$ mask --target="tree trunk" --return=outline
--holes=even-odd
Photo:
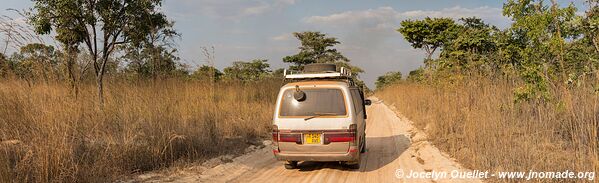
[[[75,61],[77,56],[75,55],[77,54],[75,50],[77,48],[73,48],[72,46],[66,46],[67,52],[66,60],[68,76],[69,78],[72,91],[76,99],[78,96],[79,91],[78,88],[77,81],[74,70]]]
[[[99,76],[98,74],[96,79],[97,83],[98,97],[99,105],[102,109],[104,105],[103,87],[103,74],[100,73]]]
[[[106,63],[107,65],[108,60],[108,56],[109,54],[105,52],[102,57],[102,61],[98,71],[96,75],[96,77],[98,93],[99,104],[100,108],[103,108],[104,106],[104,102],[103,83],[103,77],[105,73]]]
[[[599,45],[598,41],[599,39],[599,35],[596,35],[593,39],[592,37],[592,41],[595,47],[597,53],[599,53]]]

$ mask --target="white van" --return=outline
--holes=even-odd
[[[370,105],[371,101],[364,99],[363,91],[353,82],[350,71],[342,67],[338,73],[334,64],[312,64],[304,67],[304,73],[289,73],[285,70],[285,77],[289,82],[280,89],[277,100],[273,121],[273,152],[277,160],[286,161],[285,168],[290,169],[296,168],[299,161],[337,161],[347,165],[351,168],[359,168],[360,156],[366,149],[365,137],[366,117],[365,105]]]

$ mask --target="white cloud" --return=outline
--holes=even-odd
[[[325,23],[342,24],[355,23],[366,20],[373,21],[390,21],[394,19],[398,12],[396,12],[393,8],[389,7],[381,7],[376,9],[370,9],[362,11],[348,11],[340,13],[328,15],[329,16],[314,16],[308,17],[303,19],[304,22],[309,23]]]
[[[406,73],[420,66],[424,57],[423,51],[412,48],[396,30],[399,26],[401,21],[409,19],[421,19],[427,17],[449,17],[457,20],[458,18],[475,16],[484,20],[488,23],[502,27],[507,27],[510,21],[508,18],[502,16],[501,9],[485,6],[474,8],[465,8],[458,6],[449,8],[445,8],[437,10],[422,10],[398,11],[390,7],[380,7],[372,9],[348,11],[320,16],[310,16],[302,19],[303,25],[314,27],[314,29],[328,33],[332,36],[339,38],[342,43],[336,47],[345,55],[352,60],[352,64],[359,66],[367,71],[362,78],[371,86],[377,76],[389,71],[395,71],[399,70]]]
[[[241,18],[248,16],[252,16],[265,14],[274,11],[279,11],[288,6],[295,4],[297,0],[231,0],[227,1],[219,0],[187,0],[183,2],[188,7],[200,7],[199,10],[194,8],[189,10],[191,14],[195,14],[200,11],[202,14],[214,17],[234,20],[238,20]]]
[[[378,28],[386,28],[391,25],[396,26],[401,20],[410,19],[421,19],[427,17],[447,17],[457,19],[464,17],[470,17],[475,16],[481,18],[489,23],[500,26],[501,27],[508,24],[509,20],[507,17],[502,16],[502,12],[501,8],[496,8],[485,6],[474,8],[465,8],[458,6],[448,8],[444,8],[440,10],[415,10],[402,12],[394,10],[392,7],[380,7],[376,9],[371,9],[360,11],[349,11],[323,16],[313,16],[304,18],[303,22],[310,24],[335,25],[345,26],[354,24],[359,24],[363,27]]]
[[[280,41],[287,41],[292,39],[293,38],[291,33],[285,33],[280,35],[272,37],[271,36],[271,40]]]
[[[464,17],[470,17],[475,16],[483,19],[489,22],[496,23],[501,23],[497,21],[508,21],[509,19],[503,16],[501,8],[496,8],[485,6],[474,8],[465,8],[458,6],[449,8],[445,8],[441,10],[419,10],[409,11],[403,12],[398,15],[401,17],[417,18],[432,17],[449,17],[454,19],[458,19]]]
[[[242,15],[255,15],[262,14],[270,10],[271,6],[272,5],[262,2],[259,4],[254,6],[248,7],[244,9]]]

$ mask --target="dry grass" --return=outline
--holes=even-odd
[[[598,127],[599,116],[598,95],[593,93],[593,89],[589,87],[576,88],[571,91],[571,103],[560,103],[554,101],[569,101],[567,100],[557,100],[543,104],[527,103],[515,104],[512,89],[514,85],[507,82],[492,82],[478,81],[473,83],[452,86],[436,87],[424,85],[404,83],[391,86],[375,94],[388,104],[392,104],[404,115],[412,120],[420,128],[425,129],[431,141],[466,166],[472,169],[498,171],[592,171],[599,172],[599,160]],[[553,96],[561,96],[556,91]]]
[[[108,182],[136,172],[151,170],[171,165],[178,162],[199,161],[209,157],[225,153],[233,153],[246,146],[247,141],[268,135],[273,104],[280,82],[261,82],[248,84],[232,83],[218,83],[213,91],[209,83],[174,81],[136,82],[115,82],[107,85],[105,109],[101,110],[97,106],[94,84],[82,86],[80,95],[76,98],[69,94],[68,86],[60,84],[42,84],[30,86],[21,81],[0,81],[0,162],[0,182]]]

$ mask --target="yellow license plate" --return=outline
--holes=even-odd
[[[307,133],[309,134],[304,134],[305,143],[308,144],[321,144],[321,134],[319,133]]]

